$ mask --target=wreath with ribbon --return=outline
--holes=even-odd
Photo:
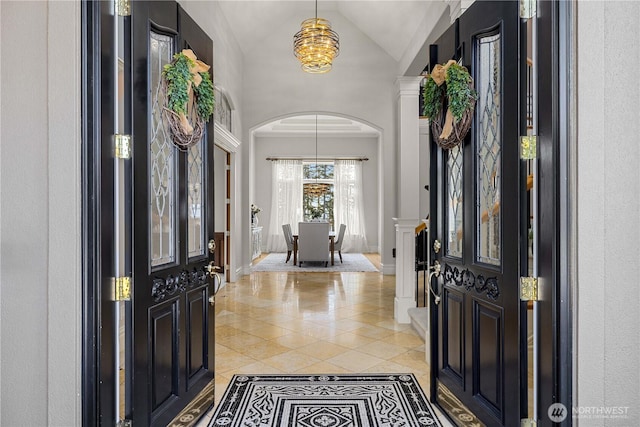
[[[208,122],[214,110],[215,102],[213,85],[209,72],[210,66],[198,59],[191,49],[184,49],[179,53],[175,54],[171,63],[164,65],[160,89],[163,93],[162,106],[163,118],[170,130],[173,142],[179,149],[184,150],[200,141],[205,132],[205,123]]]
[[[470,129],[476,102],[477,96],[473,83],[473,79],[466,68],[458,64],[453,59],[444,64],[437,64],[427,78],[423,91],[424,106],[423,115],[430,119],[432,132],[435,142],[444,149],[450,149],[460,144]]]

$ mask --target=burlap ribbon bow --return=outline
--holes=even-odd
[[[189,98],[189,104],[193,104],[194,93],[192,89],[192,84],[198,87],[202,81],[202,76],[198,73],[203,72],[207,72],[211,67],[198,59],[191,49],[183,49],[181,53],[193,61],[189,66],[189,70],[192,76],[191,80],[189,81],[187,90]],[[179,116],[180,125],[186,135],[191,135],[193,132],[193,128],[187,117],[184,113],[180,113]]]
[[[432,71],[431,76],[437,86],[441,86],[445,82],[446,78],[446,74],[448,69],[451,65],[457,62],[454,60],[449,60],[445,65],[437,64]],[[442,139],[446,139],[450,136],[453,129],[453,124],[454,118],[450,108],[447,108],[444,125],[440,137]]]

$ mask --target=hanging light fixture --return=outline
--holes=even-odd
[[[331,70],[333,59],[339,55],[339,37],[336,32],[331,29],[331,25],[329,21],[317,16],[317,0],[315,2],[315,18],[307,19],[301,23],[301,30],[294,35],[294,53],[297,59],[301,62],[301,66],[304,71],[311,73],[325,73]]]
[[[318,118],[316,114],[315,119],[315,183],[308,184],[307,188],[307,192],[312,195],[318,197],[326,193],[329,189],[330,185],[326,183],[319,183],[318,180],[318,124]]]

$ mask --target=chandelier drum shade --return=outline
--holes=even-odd
[[[317,0],[316,1],[316,17],[304,20],[301,25],[301,29],[294,36],[294,53],[297,59],[301,62],[301,66],[304,71],[311,73],[325,73],[331,70],[333,59],[339,55],[339,37],[337,33],[331,29],[331,25],[329,21],[325,19],[317,17]]]

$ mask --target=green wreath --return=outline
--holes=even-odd
[[[173,142],[182,150],[200,141],[204,132],[204,123],[208,122],[213,113],[215,105],[214,89],[212,81],[208,71],[210,67],[202,61],[198,60],[191,50],[187,49],[174,55],[171,63],[165,65],[162,72],[164,93],[164,116],[171,130]]]
[[[431,120],[434,139],[443,148],[452,148],[462,142],[470,127],[473,116],[477,94],[473,86],[473,80],[466,68],[452,60],[444,65],[437,64],[432,73],[428,75],[423,90],[424,105],[422,114]],[[445,114],[445,104],[448,109]]]

